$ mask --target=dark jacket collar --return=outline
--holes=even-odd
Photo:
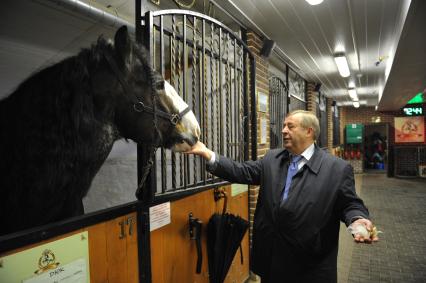
[[[325,154],[323,150],[318,147],[316,143],[314,153],[310,159],[306,164],[306,165],[313,173],[318,174],[324,155]],[[281,157],[285,160],[289,160],[290,153],[287,149],[283,149],[276,155],[276,159]]]

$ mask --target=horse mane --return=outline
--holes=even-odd
[[[122,41],[118,41],[119,48],[101,36],[96,43],[87,48],[83,48],[77,55],[69,57],[53,65],[36,72],[20,84],[12,94],[0,101],[0,170],[4,177],[0,178],[0,235],[34,225],[43,224],[83,213],[82,199],[88,190],[94,177],[111,151],[114,142],[121,137],[115,117],[117,108],[121,110],[126,96],[122,95],[123,89],[110,66],[105,58],[105,52],[115,59],[125,78],[144,87],[145,95],[149,95],[149,88],[155,92],[165,81],[151,66],[148,52],[141,46],[131,42],[126,31],[126,50],[130,49],[130,53],[121,48]],[[14,217],[5,216],[14,211]],[[119,51],[126,54],[117,54]]]

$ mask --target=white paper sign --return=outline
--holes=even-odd
[[[32,278],[23,281],[23,283],[87,283],[86,264],[86,260],[83,258],[81,258],[65,265],[61,265],[54,269],[47,271],[42,274]]]
[[[231,187],[231,196],[233,197],[240,194],[248,191],[248,185],[242,184],[232,184]]]
[[[265,144],[267,141],[267,120],[265,118],[261,117],[260,120],[260,133],[261,137],[260,138],[260,142],[261,144]]]
[[[160,204],[149,208],[150,218],[150,231],[152,231],[171,223],[171,221],[170,202],[165,202],[167,203]]]

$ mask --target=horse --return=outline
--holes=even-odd
[[[199,138],[200,128],[194,114],[169,83],[157,72],[151,66],[147,50],[132,40],[128,33],[127,28],[123,26],[115,32],[114,40],[107,40],[102,36],[88,48],[82,49],[78,54],[39,71],[21,83],[14,92],[0,102],[0,171],[2,175],[0,179],[0,236],[14,232],[84,214],[82,199],[89,189],[93,179],[110,152],[115,141],[123,138],[152,148],[165,147],[177,152],[187,151]]]

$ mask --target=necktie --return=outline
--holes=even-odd
[[[293,156],[291,160],[291,162],[289,166],[287,175],[285,187],[283,197],[283,201],[285,201],[287,199],[289,190],[293,176],[297,173],[298,169],[298,163],[302,157],[303,156]]]

